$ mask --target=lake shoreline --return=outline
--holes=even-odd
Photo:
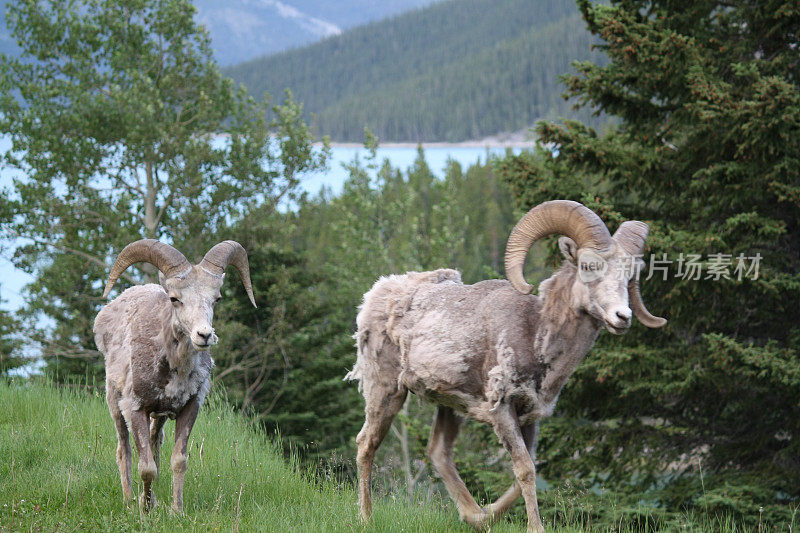
[[[530,133],[526,131],[519,132],[500,134],[479,139],[451,142],[441,141],[419,142],[379,142],[379,148],[416,148],[421,145],[423,149],[431,148],[438,149],[480,148],[495,149],[509,148],[514,149],[533,149],[538,143],[530,137]],[[364,148],[363,142],[331,142],[331,147],[344,148]],[[321,142],[316,144],[321,147]]]
[[[445,142],[424,142],[420,143],[408,142],[392,142],[380,143],[378,148],[416,148],[420,146],[424,149],[433,148],[437,149],[442,148],[479,148],[500,149],[504,148],[519,149],[533,149],[537,144],[533,141],[511,141],[507,142],[503,141],[480,140],[479,141]],[[331,142],[330,146],[334,148],[364,148],[364,143],[348,142]],[[321,143],[315,143],[316,146],[321,146]]]
[[[504,138],[467,141],[455,143],[435,142],[422,144],[426,163],[430,171],[439,178],[443,178],[452,162],[458,163],[465,172],[473,164],[485,164],[492,157],[504,157],[506,150],[511,150],[515,153],[533,148],[534,142],[525,142],[519,139]],[[331,143],[332,152],[326,169],[300,176],[300,189],[313,197],[323,193],[331,197],[341,194],[345,181],[350,177],[349,165],[357,160],[365,165],[367,153],[362,143]],[[25,304],[24,287],[34,280],[31,276],[19,269],[5,257],[0,257],[0,310],[15,311]],[[418,157],[417,142],[379,144],[377,151],[377,164],[388,160],[392,167],[404,172],[413,167]],[[0,190],[12,187],[12,180],[15,175],[9,168],[2,168],[0,172]],[[0,135],[0,154],[11,146],[8,138]],[[370,175],[374,176],[376,171],[370,171]]]

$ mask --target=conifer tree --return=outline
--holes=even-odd
[[[568,386],[559,405],[560,416],[544,425],[540,452],[547,462],[541,473],[552,481],[576,476],[630,494],[634,501],[650,501],[676,509],[729,510],[757,520],[762,505],[764,520],[788,520],[800,496],[800,210],[800,58],[797,47],[800,24],[800,7],[795,1],[677,2],[622,0],[600,5],[583,0],[578,2],[589,28],[602,40],[599,46],[611,61],[603,66],[585,62],[576,64],[577,74],[564,77],[568,98],[619,118],[618,126],[603,134],[578,122],[539,123],[535,131],[553,151],[507,158],[497,167],[511,185],[520,209],[554,198],[581,200],[601,215],[612,229],[625,218],[649,222],[649,278],[641,283],[652,311],[670,320],[665,332],[636,327],[623,339],[604,336]],[[576,461],[572,454],[578,441],[586,444]],[[687,273],[693,263],[701,271]]]

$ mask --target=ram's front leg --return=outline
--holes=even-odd
[[[539,513],[535,482],[536,476],[534,459],[523,437],[518,418],[512,407],[504,404],[498,407],[493,418],[493,427],[502,444],[510,454],[512,461],[514,473],[525,501],[528,520],[528,532],[545,533]]]
[[[140,497],[140,506],[144,511],[148,511],[157,504],[153,488],[153,483],[157,476],[157,467],[154,458],[151,446],[149,416],[142,410],[129,410],[126,415],[139,455],[138,469],[143,483],[143,491]]]
[[[176,512],[181,513],[183,509],[183,490],[185,474],[187,466],[187,449],[189,437],[199,411],[200,403],[196,397],[189,402],[179,414],[176,419],[175,432],[175,444],[171,458],[171,466],[173,473],[173,498],[172,509]]]
[[[506,492],[498,498],[495,502],[484,507],[484,512],[490,517],[490,521],[494,521],[507,511],[514,502],[521,494],[520,486],[515,480]],[[520,429],[531,459],[535,462],[536,454],[536,445],[538,434],[538,421],[522,427]]]
[[[166,417],[161,417],[157,416],[155,417],[151,417],[150,422],[150,442],[157,471],[157,476],[160,471],[160,454],[164,436],[163,429],[166,421]]]

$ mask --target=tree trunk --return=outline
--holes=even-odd
[[[146,188],[144,200],[144,214],[145,238],[157,239],[158,222],[156,205],[157,191],[156,181],[152,162],[148,161],[145,163],[146,181]],[[158,272],[156,268],[148,263],[144,263],[139,266],[146,276],[145,281],[149,283],[158,283]]]
[[[393,425],[391,429],[400,442],[401,450],[401,458],[402,466],[406,482],[406,489],[409,502],[412,502],[417,482],[424,470],[424,467],[419,469],[416,473],[413,472],[410,454],[410,448],[408,427],[405,421],[408,420],[411,397],[409,396],[406,400],[400,413],[404,421],[399,424],[399,430]]]

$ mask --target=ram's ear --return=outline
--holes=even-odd
[[[561,252],[565,259],[573,263],[573,264],[577,264],[577,257],[578,247],[574,240],[568,237],[563,236],[559,238],[558,243]]]
[[[166,292],[167,288],[165,284],[166,278],[164,274],[160,271],[158,273],[158,277],[159,283],[165,290]]]

